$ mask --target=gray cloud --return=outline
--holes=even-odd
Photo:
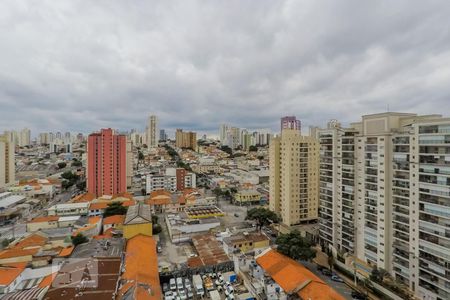
[[[216,131],[220,122],[229,122],[241,127],[278,129],[279,117],[286,114],[295,114],[307,125],[324,125],[329,118],[336,118],[345,123],[358,120],[359,115],[384,111],[389,104],[390,110],[423,113],[438,113],[450,111],[450,4],[445,1],[246,1],[110,1],[63,1],[43,0],[37,4],[31,1],[5,0],[0,5],[0,130],[30,126],[35,136],[39,131],[61,130],[90,132],[106,126],[120,129],[143,128],[148,114],[155,113],[160,117],[162,127],[169,129],[180,127],[206,132]]]

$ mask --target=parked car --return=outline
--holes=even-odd
[[[192,299],[194,296],[194,295],[193,291],[191,287],[187,287],[186,289],[187,291],[187,295],[188,299]]]
[[[164,300],[173,300],[174,298],[173,292],[172,291],[169,291],[165,292],[164,296]]]
[[[181,300],[186,300],[187,298],[186,291],[182,288],[183,289],[179,289],[178,292],[179,295]]]
[[[177,288],[175,278],[171,278],[169,283],[170,289],[171,291],[175,291]]]
[[[336,275],[332,275],[331,278],[331,280],[338,282],[344,282],[343,279]]]
[[[163,291],[165,294],[168,290],[169,292],[169,285],[167,283],[163,283]]]
[[[176,280],[177,289],[179,290],[183,289],[184,285],[183,287],[183,279],[179,277],[177,277]]]
[[[191,288],[191,283],[189,279],[187,278],[186,277],[184,282],[185,288]]]
[[[352,291],[351,296],[353,299],[362,300],[366,300],[369,298],[366,295],[357,291]]]
[[[321,271],[323,275],[328,276],[332,276],[332,272],[328,269],[322,269],[322,271]]]

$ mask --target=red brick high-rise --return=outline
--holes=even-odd
[[[95,133],[90,134],[88,138],[87,153],[88,157],[87,166],[87,188],[88,192],[96,195],[97,197],[105,195],[112,195],[127,191],[127,162],[126,135],[116,134],[112,129],[108,128]]]

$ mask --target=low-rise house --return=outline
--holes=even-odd
[[[13,292],[20,283],[22,278],[22,275],[26,267],[26,263],[12,263],[10,264],[6,264],[0,265],[0,295],[8,293]]]
[[[125,216],[123,215],[112,215],[114,216],[110,216],[103,219],[103,232],[105,232],[109,229],[113,228],[114,229],[122,230],[123,228],[123,224],[125,220]]]
[[[160,285],[158,267],[156,244],[155,240],[151,237],[142,234],[138,234],[128,240],[127,243],[124,262],[124,271],[121,276],[118,291],[117,300],[158,300],[163,298]]]
[[[345,298],[339,294],[330,286],[298,262],[272,249],[268,249],[256,257],[256,263],[264,270],[265,274],[271,277],[283,290],[288,295],[292,295],[296,294],[300,299],[329,300],[344,300]]]
[[[73,231],[72,236],[77,236],[75,235],[81,234],[87,237],[92,237],[100,234],[102,227],[102,218],[99,216],[95,216],[93,217],[89,217],[87,223],[80,227],[75,224],[76,229]]]
[[[244,205],[263,204],[261,203],[262,195],[257,190],[241,190],[234,194],[234,201],[236,205]]]
[[[224,249],[227,254],[238,253],[246,253],[254,251],[258,249],[264,249],[270,247],[270,239],[263,234],[258,232],[254,233],[249,233],[243,232],[245,233],[234,235],[229,237],[225,237],[223,240]]]
[[[123,238],[129,239],[136,235],[141,234],[149,236],[152,236],[152,222],[151,209],[149,205],[142,203],[137,203],[137,204],[129,207],[127,212],[123,226]]]
[[[80,216],[87,215],[88,213],[89,203],[83,202],[79,202],[81,203],[73,203],[57,204],[47,209],[48,215],[51,216],[57,215],[60,216],[77,216],[82,215]]]
[[[35,233],[28,236],[16,243],[1,251],[0,254],[0,264],[4,264],[22,262],[33,262],[33,256],[35,255],[47,244],[48,240],[47,238],[39,234]]]
[[[192,237],[198,234],[203,233],[209,232],[211,230],[220,226],[220,220],[216,217],[197,219],[191,219],[187,217],[186,213],[182,212],[177,214],[167,214],[165,220],[170,238],[173,243],[183,242],[190,241]]]
[[[43,217],[39,217],[32,220],[27,223],[26,226],[27,232],[33,232],[38,231],[43,229],[47,229],[58,228],[58,221],[60,217],[58,216],[47,216]]]

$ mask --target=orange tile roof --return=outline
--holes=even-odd
[[[44,217],[39,217],[35,218],[28,222],[29,223],[34,223],[47,222],[51,222],[58,221],[59,220],[59,216],[46,216]]]
[[[113,237],[112,230],[113,232],[113,228],[111,228],[107,229],[102,235],[99,235],[93,236],[93,239],[99,240],[104,239],[108,239]]]
[[[50,274],[43,278],[43,280],[39,283],[38,287],[41,288],[49,287],[53,282],[53,281],[57,274],[57,272]]]
[[[79,195],[73,198],[73,199],[70,201],[75,203],[82,202],[89,202],[95,199],[96,197],[96,195],[91,193],[84,193],[86,194]]]
[[[74,249],[74,247],[72,246],[65,248],[60,251],[58,255],[60,257],[65,257],[70,256]]]
[[[89,210],[97,210],[106,209],[106,208],[108,205],[108,203],[106,202],[94,202],[96,203],[91,203],[89,207]]]
[[[104,201],[100,202],[94,202],[90,204],[89,209],[90,210],[99,210],[106,209],[110,203],[116,202],[118,201]],[[122,206],[126,207],[131,206],[135,204],[135,201],[133,200],[129,200],[127,201],[121,202],[122,204]]]
[[[24,250],[22,249],[16,249],[12,248],[10,249],[6,249],[0,252],[0,259],[6,259],[10,258],[27,256],[36,254],[40,249],[38,248]]]
[[[11,248],[18,249],[22,248],[35,247],[42,246],[46,244],[48,240],[47,238],[42,236],[38,234],[33,234],[20,241]]]
[[[92,216],[94,217],[89,217],[88,222],[90,224],[96,224],[102,220],[102,217],[98,216]]]
[[[114,216],[110,216],[103,219],[103,225],[108,224],[123,224],[124,220],[125,220],[125,216],[123,215],[112,215]]]
[[[122,192],[124,193],[120,193],[113,195],[112,199],[118,198],[120,197],[127,198],[131,200],[133,200],[133,195],[127,192]]]
[[[13,282],[24,270],[26,266],[26,263],[17,263],[15,264],[8,264],[0,265],[0,286],[7,286]]]
[[[301,299],[328,300],[344,300],[344,298],[313,273],[297,262],[287,257],[272,249],[271,249],[256,258],[256,262],[288,293],[297,292],[297,293]]]
[[[158,265],[156,247],[156,241],[151,237],[142,235],[138,235],[128,240],[127,244],[125,258],[125,272],[120,277],[127,282],[119,291],[118,299],[123,299],[124,295],[133,294],[133,299],[142,300],[151,300],[162,299],[162,295],[160,285],[158,269]]]

